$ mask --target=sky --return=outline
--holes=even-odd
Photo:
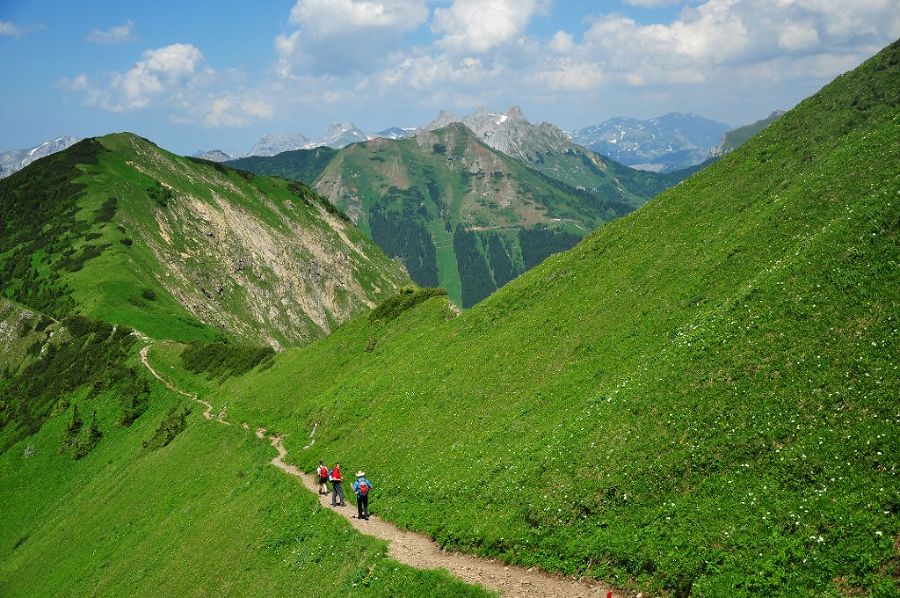
[[[31,146],[58,135],[93,136],[129,129],[179,154],[215,148],[240,156],[264,133],[300,133],[319,138],[330,122],[351,121],[366,131],[424,125],[442,109],[465,115],[480,105],[497,112],[518,104],[532,122],[548,121],[570,130],[618,116],[649,118],[671,112],[691,112],[738,127],[791,106],[900,37],[900,0],[371,0],[157,1],[152,2],[0,0],[0,151]]]

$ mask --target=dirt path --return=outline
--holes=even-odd
[[[537,570],[505,565],[499,561],[443,550],[431,539],[424,535],[403,530],[373,515],[367,520],[356,519],[356,508],[348,502],[347,506],[332,509],[347,519],[353,527],[361,533],[389,542],[389,556],[400,562],[419,569],[445,569],[466,583],[477,584],[508,597],[596,598],[621,597],[625,594],[591,580],[578,580]],[[317,494],[317,482],[314,476],[303,472],[296,466],[284,462],[288,452],[284,446],[282,436],[267,435],[265,428],[255,428],[255,435],[261,439],[268,439],[278,453],[270,463],[287,474],[298,478],[309,491]],[[179,389],[162,376],[149,364],[148,355],[151,345],[146,345],[140,352],[141,361],[151,374],[171,390],[205,406],[203,414],[206,419],[230,426],[223,413],[213,416],[213,406],[196,395]],[[324,508],[331,508],[330,496],[317,495]],[[240,425],[244,430],[251,431],[251,426],[245,422]],[[373,496],[373,501],[377,506],[377,498]]]

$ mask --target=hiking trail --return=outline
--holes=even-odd
[[[422,534],[404,530],[374,515],[367,520],[360,520],[355,515],[357,509],[350,503],[345,507],[334,507],[334,511],[344,517],[358,532],[389,542],[389,557],[418,569],[445,569],[466,583],[481,585],[487,589],[509,597],[593,598],[620,597],[627,594],[593,580],[577,579],[549,573],[533,568],[529,569],[505,564],[497,560],[443,550],[435,541]],[[257,437],[270,442],[278,454],[269,462],[283,472],[299,479],[305,488],[318,496],[322,506],[331,509],[330,495],[318,495],[316,477],[284,461],[288,453],[281,436],[267,435],[267,430],[261,427],[253,428],[243,421],[240,427],[247,431],[254,430]],[[152,343],[141,348],[140,359],[149,372],[169,389],[204,406],[203,417],[227,426],[233,423],[226,420],[224,411],[214,416],[212,403],[199,398],[197,394],[180,389],[157,372],[149,362],[148,355]]]

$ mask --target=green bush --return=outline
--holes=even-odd
[[[388,322],[397,318],[404,312],[434,296],[447,296],[447,290],[433,287],[425,288],[406,287],[398,294],[388,298],[379,304],[369,315],[370,320],[377,320]],[[373,350],[378,339],[370,339],[368,346],[372,346],[369,351]]]
[[[186,428],[186,421],[192,409],[189,406],[176,404],[171,407],[166,414],[155,431],[152,437],[142,443],[144,448],[148,450],[156,450],[166,446],[180,433]]]
[[[266,347],[232,344],[227,342],[201,343],[189,344],[182,353],[181,358],[186,368],[195,373],[204,374],[210,377],[223,379],[232,376],[239,376],[272,359],[275,353],[271,347]]]

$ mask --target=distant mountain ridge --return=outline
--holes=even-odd
[[[774,110],[768,117],[755,122],[726,132],[722,137],[720,142],[712,151],[712,156],[721,156],[735,149],[768,126],[770,124],[785,114],[785,110]]]
[[[51,140],[45,141],[37,145],[30,148],[9,151],[0,153],[0,178],[4,178],[27,166],[38,159],[65,149],[78,142],[80,138],[68,136],[60,136]]]
[[[286,152],[273,157],[251,156],[227,163],[242,170],[307,182],[350,216],[389,256],[401,259],[414,281],[423,286],[445,286],[455,303],[468,307],[553,253],[569,248],[597,226],[628,213],[664,189],[677,183],[682,175],[662,175],[632,170],[572,144],[559,129],[546,123],[533,125],[514,107],[502,115],[481,110],[466,119],[477,131],[446,111],[416,135],[396,140],[377,138],[336,150],[324,147]],[[490,142],[508,150],[513,156],[492,146]],[[449,123],[437,129],[427,129],[443,122]]]
[[[724,133],[730,129],[729,125],[692,114],[671,113],[647,120],[623,117],[610,118],[602,123],[570,131],[569,135],[572,141],[602,155],[635,168],[660,172],[665,172],[697,165],[709,158],[711,149],[717,145]]]
[[[193,157],[214,162],[224,162],[233,159],[233,157],[223,151],[218,149],[196,152],[191,156]]]

